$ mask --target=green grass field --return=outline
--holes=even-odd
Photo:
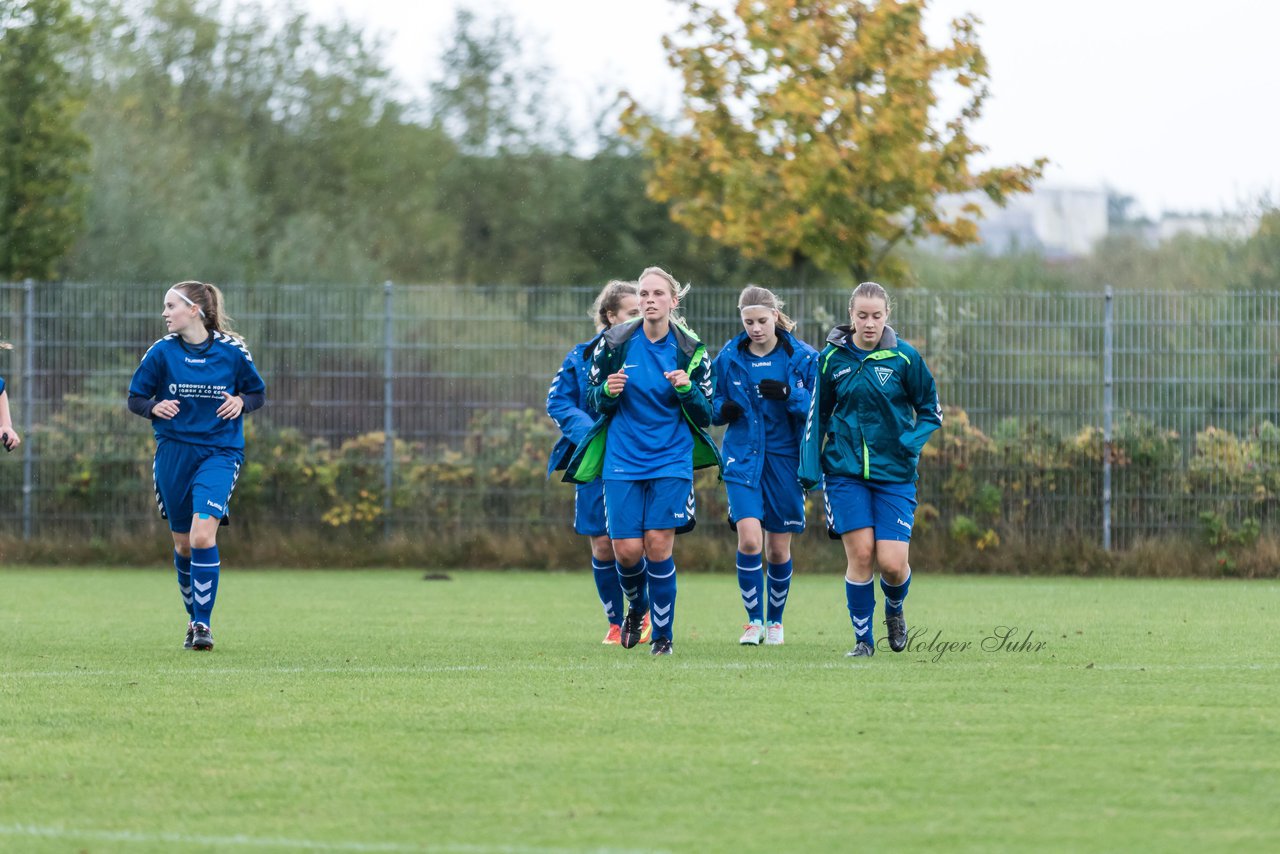
[[[604,626],[588,574],[455,573],[451,580],[427,581],[415,572],[224,572],[214,624],[217,649],[205,655],[179,649],[185,621],[171,571],[0,570],[0,851],[311,851],[398,852],[1005,850],[1280,850],[1280,583],[916,577],[907,610],[916,649],[854,662],[843,657],[852,642],[839,576],[797,576],[787,613],[785,647],[739,648],[741,610],[733,577],[687,574],[680,579],[674,657],[599,645]],[[990,640],[999,626],[1017,627],[1009,642]]]

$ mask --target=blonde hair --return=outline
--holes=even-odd
[[[593,321],[598,331],[608,329],[611,325],[608,319],[608,314],[619,312],[624,296],[638,296],[638,287],[636,283],[622,280],[611,280],[603,288],[597,296],[588,315]]]
[[[223,295],[217,285],[191,280],[172,285],[170,289],[186,296],[200,310],[205,328],[212,332],[219,332],[237,338],[243,343],[244,338],[231,328],[231,318],[225,313]]]
[[[796,324],[790,317],[780,310],[786,304],[769,289],[756,285],[747,285],[740,294],[737,305],[739,313],[748,307],[759,307],[773,310],[777,315],[777,326],[785,331],[790,332],[795,328]]]
[[[892,306],[886,290],[878,283],[868,281],[859,284],[852,293],[849,303],[849,312],[851,318],[855,301],[859,298],[880,299],[885,303],[886,314],[890,313]]]
[[[644,269],[637,279],[637,286],[646,276],[655,275],[665,280],[670,285],[677,304],[682,301],[692,286],[688,284],[682,286],[671,274],[660,267],[651,266]],[[688,329],[687,323],[678,308],[672,310],[669,316],[671,320]]]

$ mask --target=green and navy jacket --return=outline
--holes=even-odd
[[[595,349],[587,379],[587,407],[600,415],[579,443],[567,465],[563,481],[575,483],[589,483],[601,475],[610,422],[619,405],[618,398],[607,394],[606,379],[624,364],[631,339],[642,319],[635,318],[604,331]],[[692,385],[677,392],[681,412],[693,436],[694,444],[692,468],[721,467],[720,452],[706,430],[711,424],[714,377],[705,346],[693,333],[673,321],[671,325],[677,349],[677,367],[689,375]]]
[[[820,485],[823,475],[838,475],[890,483],[912,483],[916,481],[919,456],[929,436],[942,424],[942,414],[934,380],[920,353],[886,325],[877,348],[862,358],[852,345],[850,327],[844,324],[833,328],[819,357],[818,375],[801,444],[799,479],[806,489]]]
[[[726,424],[721,412],[726,401],[734,401],[743,411],[742,416],[728,425],[725,431],[721,449],[725,461],[724,480],[750,486],[759,486],[766,453],[773,452],[793,457],[799,454],[799,448],[765,448],[766,427],[750,377],[748,365],[750,339],[746,332],[742,332],[724,346],[715,358],[713,365],[716,381],[713,403],[713,424]],[[792,334],[779,328],[777,332],[778,346],[788,357],[787,376],[791,391],[784,406],[795,427],[803,428],[810,407],[811,393],[814,386],[818,353],[814,348]]]

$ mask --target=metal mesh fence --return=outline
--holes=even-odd
[[[1280,365],[1280,293],[1192,295],[1174,293],[950,294],[897,292],[890,323],[927,358],[949,416],[922,459],[920,495],[926,514],[959,531],[1019,538],[1071,535],[1126,546],[1141,538],[1214,524],[1229,531],[1271,525],[1280,481],[1280,406],[1275,393]],[[322,525],[370,536],[430,524],[436,532],[566,525],[573,489],[543,475],[555,431],[543,412],[545,389],[569,347],[593,334],[587,312],[596,288],[388,286],[232,286],[224,289],[236,329],[245,336],[268,386],[268,407],[249,417],[248,464],[232,510],[269,529]],[[0,535],[36,537],[160,529],[150,483],[151,430],[123,407],[129,379],[143,351],[164,332],[158,315],[165,284],[17,284],[0,284],[0,338],[14,347],[0,352],[0,368],[24,445],[0,466]],[[735,289],[696,287],[681,307],[712,354],[738,331]],[[801,336],[819,348],[829,327],[847,316],[848,291],[781,292]],[[712,483],[701,486],[713,506]]]

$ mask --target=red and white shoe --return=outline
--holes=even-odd
[[[603,645],[621,645],[621,626],[616,624],[610,624],[608,632],[602,642]]]

